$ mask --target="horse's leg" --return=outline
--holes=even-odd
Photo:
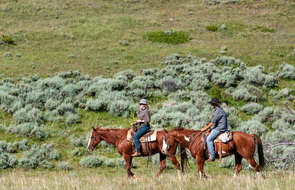
[[[180,169],[180,165],[175,156],[176,155],[173,155],[169,156],[169,158],[170,160],[177,170],[178,178],[181,179],[182,178],[182,174]]]
[[[242,169],[242,158],[243,158],[240,154],[236,153],[235,156],[235,172],[234,177],[238,176],[239,173]]]
[[[259,177],[265,177],[260,173],[260,169],[259,166],[256,162],[254,158],[255,157],[252,157],[247,159],[250,164],[254,169]]]
[[[160,161],[160,169],[156,176],[157,177],[159,177],[164,169],[166,168],[166,155],[162,154],[163,153],[159,153]]]
[[[131,172],[132,158],[130,155],[126,154],[123,155],[125,162],[126,168],[128,176],[129,177],[136,177],[133,175],[135,174]]]
[[[198,172],[200,176],[200,179],[207,178],[207,177],[203,171],[205,159],[204,157],[196,155],[196,160],[198,167]]]

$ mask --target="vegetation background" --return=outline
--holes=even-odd
[[[54,0],[0,0],[0,72],[1,84],[10,79],[18,81],[25,77],[29,78],[37,74],[44,78],[59,72],[66,72],[70,70],[80,70],[82,74],[87,74],[91,77],[101,76],[110,77],[122,70],[131,69],[138,75],[143,69],[154,68],[162,69],[166,65],[160,64],[167,56],[176,53],[182,56],[191,55],[210,59],[222,55],[232,56],[240,59],[248,66],[263,65],[266,72],[278,72],[278,66],[285,63],[295,66],[295,2],[291,0],[263,0],[259,1],[249,0],[232,1],[188,0],[151,0],[147,1],[127,0],[66,0],[62,1]],[[115,150],[103,144],[93,154],[115,159],[98,168],[85,168],[80,165],[80,160],[88,155],[83,147],[92,126],[99,124],[105,126],[119,126],[128,127],[133,120],[132,114],[127,117],[116,116],[106,111],[95,112],[81,109],[78,117],[76,113],[70,116],[78,124],[56,123],[46,123],[45,132],[36,131],[33,137],[25,138],[17,132],[8,132],[3,129],[15,121],[13,113],[9,113],[1,106],[0,113],[1,137],[1,152],[15,152],[15,159],[22,159],[27,146],[40,145],[47,143],[50,147],[42,147],[49,162],[42,162],[43,167],[33,170],[23,168],[35,168],[24,158],[20,163],[27,167],[1,170],[0,175],[2,189],[72,189],[133,189],[137,188],[146,189],[186,189],[190,188],[209,189],[216,187],[227,189],[235,185],[239,189],[292,189],[294,185],[294,168],[284,171],[268,169],[265,173],[266,180],[257,179],[252,171],[243,171],[241,176],[232,180],[233,169],[218,168],[218,163],[208,164],[205,172],[213,177],[206,181],[199,181],[194,162],[182,181],[177,181],[175,170],[167,170],[159,181],[153,178],[158,166],[156,160],[146,166],[146,158],[135,159],[136,166],[133,170],[143,178],[139,180],[127,180],[124,168]],[[185,43],[176,44],[151,42],[148,35],[153,31],[167,32],[182,31],[189,36]],[[289,88],[291,96],[295,91],[294,81],[287,79],[280,79],[275,90]],[[167,96],[151,96],[149,100],[153,108],[157,108],[168,99]],[[0,158],[2,166],[13,165],[13,157],[4,157]],[[284,100],[277,102],[268,99],[262,102],[262,106],[282,105]],[[237,108],[245,105],[246,101],[236,101],[229,98],[224,98]],[[211,96],[219,95],[224,92],[215,86],[207,93]],[[244,121],[250,119],[249,115],[241,111],[239,115]],[[286,103],[294,109],[292,100]],[[55,145],[53,151],[49,144]],[[48,130],[51,136],[46,138]],[[56,167],[52,168],[53,162]]]

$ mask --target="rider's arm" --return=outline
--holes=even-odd
[[[202,132],[205,131],[213,126],[214,124],[212,122],[208,124],[208,125],[201,129]]]

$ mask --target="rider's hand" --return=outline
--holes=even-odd
[[[142,120],[138,120],[135,122],[139,123],[142,123]]]

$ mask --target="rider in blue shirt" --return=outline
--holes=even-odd
[[[215,160],[215,155],[214,146],[213,142],[216,137],[222,132],[228,131],[226,130],[228,129],[227,122],[227,115],[224,110],[220,107],[220,102],[218,98],[212,98],[212,99],[209,103],[215,110],[214,115],[212,119],[211,123],[210,123],[202,129],[201,130],[201,131],[205,131],[210,128],[211,128],[211,131],[206,141],[208,146],[208,149],[210,154],[210,158],[207,160],[205,161],[211,162]]]

